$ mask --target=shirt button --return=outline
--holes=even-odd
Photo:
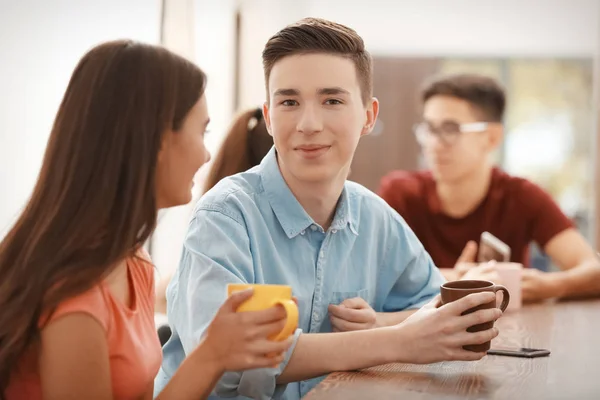
[[[305,231],[303,230],[299,233],[302,235],[306,234],[305,233]]]
[[[320,258],[322,258],[324,257],[324,251],[320,251],[320,256],[319,254]]]
[[[314,225],[310,225],[312,226],[310,227],[312,231],[316,231],[317,230],[317,226],[313,224]]]
[[[332,232],[334,234],[338,231],[335,229],[333,229]]]
[[[314,313],[316,314],[313,314],[313,319],[316,321],[314,322],[318,322],[319,318],[320,318],[318,313]]]

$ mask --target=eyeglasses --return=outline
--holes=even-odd
[[[460,124],[456,122],[444,122],[439,127],[435,127],[427,122],[422,122],[414,125],[413,130],[420,145],[423,146],[430,144],[431,139],[435,136],[441,142],[445,145],[450,146],[457,142],[457,141],[462,134],[469,133],[476,133],[483,132],[488,128],[489,122],[477,122]]]

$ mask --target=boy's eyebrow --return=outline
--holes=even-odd
[[[317,90],[318,95],[349,95],[350,93],[349,91],[340,87],[324,87],[326,88],[321,88]],[[299,90],[291,88],[282,88],[275,91],[273,95],[274,97],[279,96],[297,96],[300,94]]]
[[[318,90],[318,94],[321,95],[336,95],[345,94],[349,96],[350,92],[340,87],[325,87],[327,88],[322,88]]]
[[[299,91],[296,89],[286,88],[288,89],[285,88],[281,89],[277,89],[274,93],[273,97],[280,96],[297,96],[299,95]]]

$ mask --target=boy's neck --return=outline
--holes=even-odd
[[[454,218],[461,218],[466,216],[475,210],[487,195],[491,182],[493,165],[487,164],[483,167],[475,170],[458,180],[450,182],[437,182],[436,187],[437,194],[444,214]]]
[[[333,179],[325,182],[302,182],[289,175],[280,168],[282,175],[288,186],[300,204],[311,218],[326,231],[328,230],[333,221],[335,214],[338,202],[342,193],[348,172],[342,170],[339,175]]]

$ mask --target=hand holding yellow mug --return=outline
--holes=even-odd
[[[297,305],[292,298],[292,290],[290,286],[282,285],[246,284],[229,284],[227,288],[228,296],[235,292],[251,288],[253,289],[253,296],[236,309],[239,312],[252,311],[261,311],[279,305],[283,306],[287,314],[286,322],[282,331],[269,337],[270,340],[277,341],[283,341],[292,335],[295,331],[298,325],[299,314]]]

